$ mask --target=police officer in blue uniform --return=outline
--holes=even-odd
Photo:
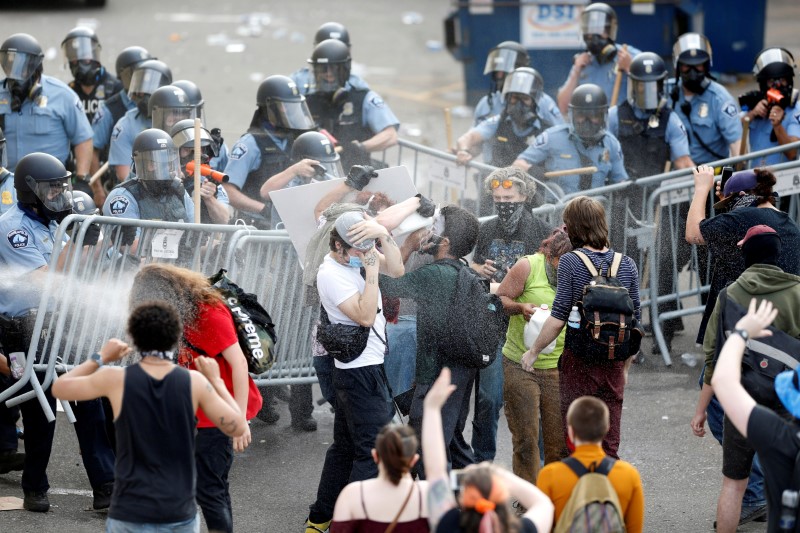
[[[65,83],[42,74],[42,63],[44,55],[38,42],[29,34],[17,33],[5,40],[0,48],[0,62],[6,77],[0,85],[0,127],[4,130],[7,141],[8,169],[13,171],[20,159],[27,154],[38,151],[50,154],[66,164],[70,157],[70,146],[74,153],[76,174],[73,178],[82,181],[87,180],[92,157],[92,130],[79,98]]]
[[[686,33],[678,38],[673,48],[673,59],[675,71],[675,84],[670,93],[671,106],[674,113],[681,119],[689,138],[691,159],[696,165],[705,164],[739,154],[742,134],[742,127],[737,106],[733,98],[724,87],[711,78],[710,71],[713,64],[712,49],[707,39],[699,33]]]
[[[597,167],[597,171],[591,174],[565,176],[557,179],[558,185],[568,194],[591,189],[628,180],[628,175],[624,167],[622,152],[619,142],[607,129],[608,100],[602,88],[593,84],[586,84],[578,87],[573,93],[569,107],[569,123],[552,127],[540,134],[531,146],[524,151],[513,164],[527,172],[533,165],[540,165],[544,171],[569,170],[589,166]]]
[[[115,174],[120,182],[127,178],[130,170],[130,162],[132,146],[137,135],[152,126],[149,104],[150,97],[158,88],[170,84],[172,80],[172,72],[166,64],[157,60],[147,60],[138,65],[133,72],[128,93],[129,98],[135,103],[136,107],[128,111],[115,125],[111,136],[109,156],[108,160],[109,166],[114,168]]]
[[[311,114],[319,127],[331,133],[343,149],[341,155],[343,167],[347,169],[354,165],[374,165],[369,153],[381,151],[396,144],[399,121],[379,95],[371,90],[348,87],[347,82],[350,76],[351,60],[349,48],[339,40],[327,39],[316,46],[309,62],[313,67],[316,86],[315,91],[306,97]]]
[[[505,106],[505,100],[502,91],[504,87],[505,78],[517,68],[530,67],[530,58],[526,49],[520,44],[514,41],[504,41],[495,46],[488,54],[483,74],[491,76],[489,92],[480,99],[475,108],[473,126],[477,126],[484,121],[493,116],[498,115],[502,112]],[[546,103],[545,107],[549,108],[550,101]]]
[[[527,67],[519,67],[506,78],[501,96],[505,104],[500,114],[489,118],[472,128],[457,140],[457,163],[464,164],[470,161],[479,148],[483,147],[483,160],[496,167],[506,167],[512,164],[529,145],[535,137],[550,127],[564,123],[562,116],[552,99],[546,100],[543,90],[544,82],[540,74],[534,69]]]
[[[212,157],[208,164],[215,170],[222,172],[227,164],[229,152],[228,148],[223,139],[221,129],[208,127],[204,110],[204,100],[201,92],[198,86],[193,82],[189,80],[179,80],[172,82],[173,86],[183,89],[187,96],[191,105],[195,108],[194,117],[200,117],[204,128],[208,131],[214,143],[216,156]]]
[[[574,90],[578,86],[589,83],[600,86],[610,101],[618,69],[625,73],[629,70],[631,59],[641,51],[631,46],[623,47],[616,43],[618,23],[615,11],[607,4],[598,2],[588,5],[581,14],[580,26],[587,51],[576,55],[573,66],[566,81],[558,91],[557,100],[562,113],[566,113]],[[612,101],[612,105],[618,105],[625,100],[627,92],[625,75],[623,74],[617,103]]]
[[[12,208],[17,202],[16,191],[14,187],[14,174],[7,170],[6,145],[6,138],[1,128],[0,131],[0,216]]]
[[[289,168],[292,144],[298,135],[315,128],[314,121],[306,103],[306,97],[300,94],[296,84],[287,76],[273,75],[263,80],[257,91],[256,102],[258,107],[253,116],[248,131],[236,142],[231,150],[228,163],[224,171],[231,179],[224,185],[232,206],[250,223],[269,230],[272,208],[271,202],[263,200],[260,193],[262,186],[269,178]]]
[[[228,196],[222,183],[228,179],[227,175],[209,177],[201,176],[201,189],[200,193],[201,201],[201,223],[228,224],[232,213]],[[191,197],[194,190],[194,173],[187,170],[187,164],[194,161],[194,150],[195,132],[193,119],[185,119],[176,123],[170,131],[173,142],[178,149],[180,165],[184,175],[183,181],[187,194]],[[203,126],[200,130],[201,146],[201,164],[209,165],[214,171],[218,169],[211,164],[217,159],[218,146],[208,131]],[[212,178],[223,181],[219,182],[212,181]]]
[[[315,47],[321,42],[327,39],[336,39],[341,41],[350,49],[351,45],[349,33],[345,26],[337,22],[326,22],[320,26],[315,34],[313,46]],[[313,72],[307,65],[291,74],[290,77],[296,84],[301,94],[306,95],[313,93],[316,89],[316,84]],[[368,90],[369,88],[365,81],[356,74],[351,73],[347,83],[350,88],[362,90]]]
[[[36,310],[41,295],[40,286],[51,258],[57,225],[72,210],[70,174],[59,160],[49,154],[33,153],[21,158],[15,169],[15,186],[19,199],[19,203],[0,217],[0,264],[8,276],[16,278],[18,282],[5,285],[0,291],[0,311],[2,317],[0,339],[5,354],[17,351],[28,351]],[[100,401],[75,403],[74,409],[77,420],[75,426],[84,465],[94,491],[93,508],[98,509],[108,508],[114,480],[114,454],[105,431],[105,419]],[[48,422],[38,402],[34,400],[20,404],[25,426],[25,456],[22,483],[25,510],[44,513],[50,508],[47,493],[49,486],[46,473],[53,440],[55,422]],[[17,433],[7,407],[4,402],[0,406],[0,451],[17,450]],[[12,378],[0,375],[0,387],[4,390],[12,384]],[[54,412],[55,402],[48,388],[45,394]],[[61,252],[68,253],[69,243]],[[30,390],[30,384],[21,390]]]
[[[153,220],[173,222],[183,221],[188,222],[193,221],[194,213],[194,205],[183,185],[178,150],[169,134],[161,130],[150,128],[139,133],[134,140],[132,151],[134,166],[134,176],[111,191],[103,207],[103,215],[108,216],[140,220]]]
[[[757,56],[753,71],[759,84],[759,90],[740,97],[740,103],[750,120],[749,133],[750,150],[755,151],[786,144],[800,140],[800,100],[798,91],[793,86],[796,67],[792,54],[784,48],[773,47],[764,50]],[[797,159],[797,150],[791,150],[750,161],[752,168],[772,165]]]

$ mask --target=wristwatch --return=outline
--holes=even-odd
[[[94,352],[89,358],[89,360],[93,361],[98,365],[98,369],[104,366],[104,363],[101,354],[98,352]]]
[[[749,340],[749,334],[746,330],[742,329],[735,329],[732,333],[737,334],[746,342]]]

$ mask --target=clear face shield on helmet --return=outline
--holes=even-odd
[[[187,128],[174,134],[172,137],[174,143],[179,149],[180,168],[184,168],[188,163],[194,159],[195,137],[193,128]],[[201,164],[208,164],[211,158],[218,156],[218,150],[216,144],[211,137],[209,133],[205,128],[200,128],[201,160]]]
[[[51,219],[55,219],[58,214],[71,212],[72,208],[72,192],[69,172],[66,177],[61,178],[57,180],[41,181],[37,181],[31,176],[26,176],[25,180],[27,185],[39,200]]]
[[[332,92],[344,87],[349,78],[350,68],[349,62],[337,63],[326,63],[327,59],[321,58],[313,65],[314,77],[317,91],[325,93]]]
[[[315,128],[315,123],[306,103],[304,97],[299,101],[286,102],[273,99],[268,101],[266,107],[267,119],[271,124],[285,129],[307,131]]]
[[[33,76],[38,68],[41,64],[43,59],[43,55],[35,55],[14,50],[2,50],[0,53],[0,65],[8,79],[24,82]]]
[[[533,71],[527,71],[515,70],[505,80],[502,93],[505,100],[508,93],[520,93],[531,97],[534,101],[538,101],[542,93],[543,87],[543,80],[537,77]]]
[[[673,48],[673,54],[676,64],[679,62],[689,65],[695,65],[704,63],[711,60],[712,56],[712,50],[709,42],[703,35],[696,33],[687,33],[679,37]]]
[[[145,94],[150,95],[157,89],[163,85],[163,74],[156,70],[146,68],[135,70],[132,74],[128,92],[128,96],[133,100],[135,95],[140,94]]]
[[[597,10],[587,11],[581,14],[580,25],[582,35],[604,35],[611,40],[616,40],[617,28],[617,22],[616,17],[612,17],[607,13]]]
[[[601,140],[605,133],[607,128],[607,106],[596,108],[586,109],[570,108],[569,112],[570,120],[574,133],[585,142],[595,142]]]
[[[177,122],[187,119],[194,119],[196,115],[196,108],[188,106],[184,107],[154,107],[152,114],[152,127],[158,129],[169,132]]]
[[[663,92],[663,80],[653,81],[640,81],[629,78],[627,88],[627,99],[633,107],[643,110],[653,111],[657,109]]]
[[[157,181],[170,182],[176,178],[180,179],[181,175],[178,149],[174,148],[166,148],[157,150],[141,151],[135,154],[133,158],[135,167],[135,174],[142,182],[153,181]]]
[[[7,163],[6,145],[6,141],[4,137],[0,142],[0,168],[4,169],[7,168],[8,162]]]
[[[328,179],[331,179],[346,178],[338,153],[336,159],[332,161],[319,161],[319,168],[317,172]]]
[[[519,53],[515,50],[502,48],[496,48],[489,52],[486,62],[483,74],[487,75],[493,72],[502,72],[509,73],[514,70]]]
[[[79,36],[68,40],[62,44],[62,50],[68,64],[76,61],[87,60],[100,61],[100,54],[101,46],[97,41],[85,36]]]

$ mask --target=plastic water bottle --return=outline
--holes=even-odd
[[[785,489],[782,494],[782,505],[778,528],[779,532],[795,532],[798,503],[798,492],[789,489]]]
[[[576,329],[580,327],[580,314],[577,306],[573,306],[569,315],[568,320],[568,327],[572,328],[576,328]]]
[[[12,376],[16,379],[19,379],[23,375],[25,367],[25,352],[14,352],[9,355],[9,364],[11,371]]]

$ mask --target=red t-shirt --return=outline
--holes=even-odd
[[[231,395],[234,395],[231,366],[222,355],[223,350],[239,342],[232,317],[229,310],[223,303],[219,302],[213,305],[199,304],[197,319],[193,325],[185,327],[184,334],[187,340],[194,346],[206,352],[207,356],[215,357],[220,367],[220,375]],[[246,419],[251,419],[258,413],[262,405],[262,399],[261,395],[252,379],[248,376],[249,386]],[[184,346],[179,356],[179,364],[197,370],[192,359],[200,354]],[[216,427],[199,408],[196,414],[199,428]]]

